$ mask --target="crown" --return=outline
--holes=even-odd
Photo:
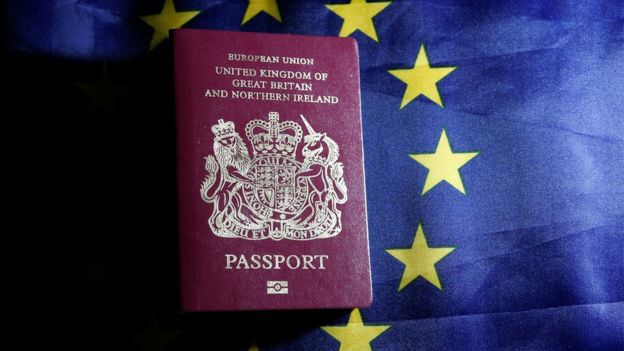
[[[270,121],[258,120],[253,120],[247,123],[245,130],[247,137],[251,142],[253,149],[254,155],[260,154],[261,155],[275,154],[284,155],[295,157],[297,147],[302,138],[302,128],[295,122],[291,121],[279,122],[279,114],[276,112],[270,112],[268,116]]]
[[[227,137],[236,136],[237,134],[235,131],[234,123],[230,121],[226,122],[225,123],[223,119],[219,119],[217,124],[213,125],[211,129],[217,140],[218,139],[227,138]]]

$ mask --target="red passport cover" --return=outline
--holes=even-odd
[[[177,136],[180,265],[182,309],[188,311],[348,308],[369,306],[372,299],[363,160],[358,54],[356,42],[349,38],[324,37],[180,29],[173,32]]]

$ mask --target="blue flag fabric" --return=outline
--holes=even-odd
[[[364,5],[341,16],[329,6],[351,4],[342,0],[308,1],[230,1],[176,0],[175,11],[199,11],[181,27],[336,36],[343,32],[359,41],[363,122],[374,305],[360,311],[364,326],[389,326],[369,341],[371,350],[624,350],[624,30],[623,1],[533,1],[485,2],[463,1],[391,1],[372,16]],[[109,168],[106,174],[129,190],[127,177],[140,183],[150,167],[162,156],[171,158],[170,144],[158,144],[147,161],[138,161],[153,149],[130,140],[136,138],[156,145],[150,118],[158,122],[157,136],[171,125],[155,115],[171,112],[170,80],[169,41],[165,38],[154,45],[155,29],[141,17],[162,13],[165,1],[32,0],[7,2],[7,45],[16,57],[38,57],[36,63],[51,61],[72,73],[61,86],[72,91],[60,98],[91,111],[93,89],[82,90],[72,82],[97,82],[105,60],[108,86],[129,86],[115,99],[120,118],[94,113],[79,118],[85,124],[71,129],[80,134],[99,130],[104,144],[115,138],[135,149],[113,149],[130,172],[120,177]],[[101,235],[76,247],[71,293],[81,299],[129,306],[158,285],[158,271],[136,258],[145,240],[156,240],[159,249],[176,242],[130,231],[141,239]],[[259,335],[244,331],[228,346],[218,346],[195,325],[173,325],[182,332],[170,341],[171,349],[249,349],[253,339],[259,350],[337,350],[351,341],[335,337],[321,327],[349,325],[354,314],[344,311],[333,318],[284,335],[278,330]],[[67,182],[71,199],[88,199],[88,189],[97,189],[99,183],[89,177],[67,176],[77,169],[97,175],[101,164],[67,156],[54,171],[63,180],[81,178],[81,183]],[[105,147],[78,137],[60,148],[65,151],[85,147],[104,158],[105,165],[116,167]],[[85,276],[91,276],[93,257],[107,274],[85,288]],[[396,251],[417,247],[418,230],[427,245],[401,261]],[[408,70],[415,68],[455,68],[441,77]],[[115,239],[135,242],[119,261]],[[144,207],[142,196],[159,201],[146,191],[123,193]],[[453,250],[428,262],[427,248],[448,248]],[[266,7],[242,23],[253,2]],[[115,337],[106,345],[135,344],[134,339]],[[139,286],[129,274],[142,275],[150,289]],[[121,285],[139,289],[141,293],[120,293]],[[163,231],[146,211],[152,229]],[[148,261],[160,261],[158,254],[146,255]],[[98,311],[111,320],[123,317]],[[128,218],[131,205],[120,205]],[[345,27],[354,23],[357,28],[350,34]],[[135,331],[127,324],[119,333]],[[104,203],[116,200],[103,193]],[[125,279],[110,278],[119,272]],[[97,123],[83,121],[97,116]],[[128,274],[124,266],[135,265]]]

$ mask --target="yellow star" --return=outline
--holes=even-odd
[[[150,50],[154,49],[156,46],[169,37],[169,30],[179,28],[200,13],[202,11],[176,11],[173,0],[166,0],[160,13],[158,14],[142,16],[140,18],[154,29],[153,36],[150,45]]]
[[[359,309],[355,309],[351,312],[347,326],[328,326],[321,328],[341,343],[339,351],[373,351],[369,343],[390,327],[389,325],[380,325],[378,326],[364,325]]]
[[[476,152],[454,153],[451,147],[445,130],[443,130],[435,151],[433,154],[409,154],[410,157],[428,169],[428,172],[422,193],[423,195],[435,186],[444,180],[465,195],[466,194],[462,180],[458,170],[473,158],[479,154]]]
[[[271,16],[279,22],[282,22],[279,10],[277,5],[276,0],[250,0],[248,5],[241,24],[242,26],[254,17],[261,12],[265,12]]]
[[[326,4],[326,7],[337,15],[343,18],[344,21],[339,34],[340,37],[346,37],[358,30],[359,30],[377,42],[379,41],[372,18],[375,16],[391,3],[391,1],[385,2],[375,2],[369,3],[364,0],[351,0],[350,4]]]
[[[389,70],[389,73],[407,84],[401,104],[400,109],[401,109],[422,94],[443,108],[442,101],[438,91],[436,83],[455,70],[457,67],[431,67],[427,55],[424,45],[421,45],[416,61],[413,67],[409,69],[401,69]]]
[[[106,63],[105,63],[99,78],[97,82],[91,83],[78,82],[76,83],[89,97],[88,115],[91,115],[97,111],[103,110],[107,109],[114,113],[116,112],[116,100],[130,88],[127,86],[117,85],[113,84],[109,81],[108,68]]]
[[[248,351],[259,351],[259,349],[256,343],[252,343]]]
[[[421,276],[442,291],[441,284],[435,266],[435,264],[455,249],[451,247],[432,248],[428,246],[424,232],[422,228],[422,224],[419,224],[412,246],[406,249],[388,249],[387,252],[405,265],[404,271],[400,283],[398,290],[399,291],[416,279]]]

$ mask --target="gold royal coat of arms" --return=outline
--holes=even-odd
[[[343,164],[339,161],[339,146],[325,133],[316,132],[302,115],[301,118],[307,132],[304,138],[301,126],[293,121],[280,122],[278,112],[270,112],[268,121],[256,119],[248,122],[245,128],[245,134],[252,148],[253,158],[249,154],[247,146],[236,130],[233,122],[221,119],[211,128],[214,135],[213,154],[205,157],[205,169],[207,173],[200,189],[202,199],[213,207],[208,223],[213,233],[220,237],[255,240],[272,239],[310,240],[333,237],[339,234],[342,228],[340,206],[347,201],[347,189],[343,175]],[[297,154],[302,137],[304,142],[301,153]]]

